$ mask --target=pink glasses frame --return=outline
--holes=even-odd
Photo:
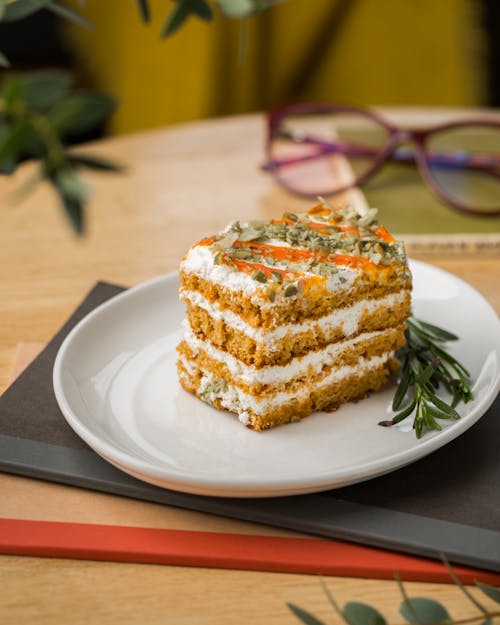
[[[500,176],[500,154],[474,155],[467,157],[458,152],[454,153],[434,154],[427,152],[426,147],[427,141],[433,134],[450,129],[473,126],[500,129],[500,120],[481,117],[466,118],[416,129],[401,127],[389,121],[374,111],[354,106],[325,103],[299,103],[275,109],[267,116],[266,161],[261,168],[274,174],[281,185],[294,194],[310,197],[339,193],[355,186],[361,185],[381,168],[387,160],[411,163],[415,163],[420,174],[424,181],[434,194],[444,203],[465,214],[492,216],[500,215],[500,196],[498,209],[489,210],[478,209],[464,204],[448,196],[434,179],[429,166],[433,159],[438,159],[444,164],[489,171],[492,175]],[[358,148],[354,146],[342,148],[340,144],[314,137],[301,137],[300,142],[306,141],[317,146],[318,151],[310,155],[277,160],[272,157],[273,142],[283,134],[281,128],[283,120],[290,116],[301,114],[306,115],[323,114],[354,113],[376,123],[387,131],[387,140],[383,148]],[[351,183],[338,188],[320,189],[313,194],[300,192],[279,177],[279,170],[288,165],[308,160],[325,157],[333,153],[348,153],[352,155],[369,155],[375,158],[369,169]],[[404,142],[410,142],[414,147],[414,154],[397,154],[397,148]],[[287,136],[293,141],[293,137]]]

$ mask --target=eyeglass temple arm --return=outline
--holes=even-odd
[[[271,159],[263,165],[263,169],[271,170],[305,161],[316,159],[330,154],[339,153],[347,156],[368,157],[375,157],[380,154],[380,150],[370,146],[341,142],[328,141],[311,136],[301,135],[299,139],[288,133],[282,133],[281,136],[291,139],[301,144],[308,143],[316,146],[319,150],[311,154],[281,159]],[[493,175],[500,177],[500,156],[492,154],[480,154],[468,155],[462,152],[429,152],[427,156],[429,164],[445,167],[457,167],[471,169],[482,170]],[[416,160],[413,152],[403,149],[396,149],[388,156],[392,160],[403,163],[412,163]]]

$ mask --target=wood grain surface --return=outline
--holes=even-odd
[[[14,199],[12,194],[33,171],[30,163],[2,184],[0,203],[0,391],[7,386],[16,345],[21,342],[47,342],[94,283],[102,279],[130,286],[175,268],[190,245],[206,234],[216,232],[233,218],[271,218],[286,210],[306,209],[311,203],[288,196],[258,167],[262,156],[263,121],[259,115],[252,115],[196,123],[99,142],[84,149],[125,163],[126,174],[87,176],[93,192],[87,215],[87,236],[79,240],[70,231],[51,189],[43,184],[22,200]],[[291,623],[298,622],[285,606],[286,602],[297,603],[331,624],[340,622],[329,607],[318,577],[299,575],[6,556],[0,558],[0,621],[17,625],[55,623],[121,623]],[[419,256],[471,283],[500,313],[499,256],[433,256]],[[404,621],[397,611],[400,596],[395,582],[328,577],[325,581],[339,602],[358,600],[375,604],[394,624]],[[458,589],[450,585],[409,583],[409,594],[433,597],[445,602],[454,618],[463,618],[478,612]]]

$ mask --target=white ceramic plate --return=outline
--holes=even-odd
[[[447,328],[462,338],[449,346],[451,350],[469,369],[473,378],[474,401],[458,407],[462,419],[445,424],[441,432],[427,433],[417,441],[409,422],[390,429],[376,425],[389,415],[394,386],[359,402],[344,405],[335,413],[316,413],[297,423],[258,433],[243,427],[233,414],[214,410],[183,390],[177,381],[175,348],[181,337],[179,326],[185,312],[177,297],[178,275],[171,274],[140,285],[113,298],[92,312],[71,331],[60,348],[54,367],[54,385],[57,401],[70,427],[100,455],[118,468],[144,481],[175,490],[206,495],[244,497],[280,496],[325,490],[365,480],[401,467],[436,450],[465,431],[481,417],[495,398],[500,388],[500,323],[494,311],[481,295],[456,277],[421,262],[411,262],[414,281],[413,309],[416,316]]]

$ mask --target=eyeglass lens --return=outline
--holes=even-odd
[[[436,132],[428,138],[426,146],[426,160],[428,169],[434,184],[453,202],[482,211],[494,211],[500,208],[500,128],[476,125],[468,127],[457,127]]]
[[[291,115],[282,120],[281,131],[272,143],[270,156],[274,160],[284,164],[278,168],[276,174],[282,183],[293,191],[303,195],[315,195],[328,194],[341,188],[350,186],[371,170],[388,138],[386,129],[370,118],[359,114],[340,112],[339,113],[318,115]]]
[[[340,111],[326,114],[290,115],[282,119],[280,129],[271,145],[271,158],[279,164],[275,174],[284,186],[301,195],[328,195],[358,183],[368,176],[382,156],[389,138],[389,131],[375,120],[361,113]],[[461,126],[438,131],[428,136],[426,143],[426,160],[429,183],[439,190],[444,199],[473,210],[494,212],[500,210],[500,128],[479,125]],[[393,160],[401,162],[414,163],[413,151],[403,147],[394,153]]]

